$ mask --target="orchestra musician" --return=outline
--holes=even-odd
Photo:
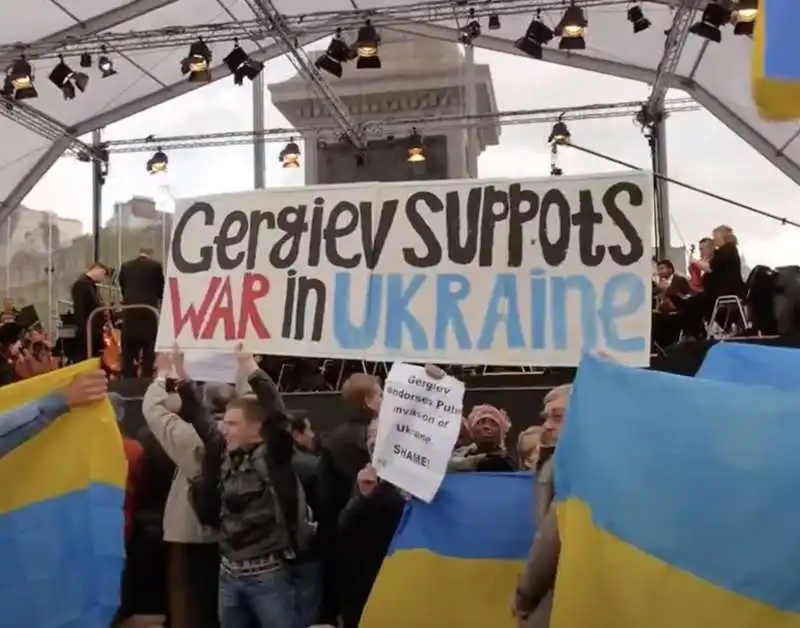
[[[702,291],[695,294],[685,301],[683,308],[684,331],[687,336],[699,338],[705,335],[705,325],[709,320],[717,298],[728,295],[742,297],[744,293],[744,282],[742,278],[742,266],[738,248],[738,241],[732,229],[725,224],[714,229],[711,241],[714,253],[706,254],[709,259],[703,259],[703,252],[701,248],[701,259],[695,262],[701,273]]]
[[[707,271],[703,268],[709,268],[714,249],[713,239],[707,237],[699,240],[699,249],[700,255],[699,259],[692,259],[689,266],[689,280],[693,292],[701,292],[703,289],[703,277]],[[694,248],[693,246],[691,255],[693,258]]]
[[[653,288],[654,300],[653,325],[653,338],[660,347],[664,348],[673,344],[678,341],[681,329],[680,310],[682,303],[692,292],[689,280],[685,277],[676,273],[673,263],[667,259],[657,261]]]
[[[158,320],[151,311],[141,308],[123,309],[122,316],[123,321],[122,342],[122,372],[124,377],[137,377],[136,363],[140,365],[140,376],[147,378],[153,377],[155,357],[155,345],[158,328]],[[122,264],[118,277],[118,281],[122,296],[123,306],[144,305],[159,308],[162,299],[165,283],[163,265],[153,257],[154,253],[152,248],[142,247],[137,257]]]
[[[87,356],[87,329],[91,313],[104,305],[97,286],[110,276],[110,268],[101,262],[94,262],[73,284],[71,288],[71,295],[76,328],[76,361],[78,361],[99,355],[103,348],[103,334],[106,317],[99,313],[93,316],[91,322],[91,330],[92,356]]]

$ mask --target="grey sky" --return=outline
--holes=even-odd
[[[796,186],[708,112],[678,112],[667,122],[669,173],[672,177],[800,222]],[[145,171],[146,153],[114,156],[105,193],[104,211],[107,218],[114,202],[127,200],[132,195],[152,196],[169,208],[171,196],[175,198],[252,188],[252,149],[248,146],[231,147],[172,151],[170,155],[170,173],[162,178],[149,176]],[[644,99],[649,89],[643,84],[478,49],[475,61],[491,65],[499,110],[543,108]],[[673,242],[695,242],[721,223],[729,224],[737,231],[748,265],[796,263],[800,231],[670,185]],[[109,139],[250,129],[251,89],[236,87],[228,78],[114,125],[106,131]],[[503,127],[500,146],[489,148],[479,159],[481,177],[520,176],[547,176],[549,169],[548,127],[541,125]],[[91,201],[91,174],[89,165],[62,158],[29,195],[24,204],[36,209],[53,209],[60,215],[79,219],[89,228]],[[649,167],[648,146],[638,126],[631,119],[617,118],[570,123],[574,142],[645,168]],[[565,175],[617,170],[618,166],[566,148],[560,155]],[[266,178],[269,186],[303,185],[303,172],[282,170],[278,161],[279,144],[269,144]],[[266,65],[267,82],[280,82],[294,73],[287,60],[277,59]],[[266,127],[281,127],[289,124],[268,102]]]

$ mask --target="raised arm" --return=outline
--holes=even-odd
[[[203,443],[193,426],[168,409],[166,404],[169,398],[166,388],[164,374],[169,372],[167,360],[159,355],[156,366],[158,376],[148,388],[145,393],[142,405],[142,410],[145,421],[156,439],[170,458],[187,477],[194,477],[197,473],[203,449]]]
[[[251,353],[244,352],[240,343],[235,350],[237,361],[239,365],[240,374],[246,377],[247,381],[257,398],[264,414],[264,419],[262,427],[262,434],[267,445],[271,459],[277,464],[285,464],[290,463],[294,450],[294,443],[290,430],[290,419],[288,410],[277,387],[269,375],[261,369]]]
[[[73,407],[99,402],[107,396],[107,382],[105,374],[101,371],[79,375],[61,391],[51,393],[0,415],[0,457],[4,456],[37,435],[59,417],[67,413]]]

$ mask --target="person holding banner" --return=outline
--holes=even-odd
[[[220,490],[221,504],[219,538],[221,565],[219,580],[219,616],[221,628],[249,628],[253,619],[260,628],[303,628],[307,626],[297,605],[297,584],[295,580],[299,559],[307,553],[314,537],[304,493],[293,467],[294,442],[290,430],[290,418],[284,402],[273,381],[258,365],[253,355],[244,351],[240,343],[236,348],[236,357],[240,370],[253,392],[235,398],[229,403],[223,419],[224,436],[203,404],[192,381],[182,381],[178,387],[184,416],[194,427],[208,454],[217,453],[221,462],[218,479],[204,477],[208,490]]]

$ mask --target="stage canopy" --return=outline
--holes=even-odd
[[[29,59],[35,71],[39,97],[22,103],[39,111],[27,111],[46,130],[32,131],[13,120],[19,112],[3,109],[0,119],[0,190],[0,220],[6,217],[71,144],[70,140],[58,139],[59,129],[75,138],[203,86],[185,81],[180,71],[180,61],[187,56],[187,46],[134,51],[108,49],[118,74],[101,80],[94,69],[87,91],[68,101],[47,78],[58,60],[53,56],[70,37],[78,43],[87,33],[137,31],[255,19],[248,0],[28,0],[24,2],[5,2],[0,21],[0,51],[4,67],[17,56],[9,46],[17,42],[52,41],[51,53]],[[669,85],[687,92],[795,182],[800,184],[800,123],[768,123],[759,118],[750,95],[751,38],[734,35],[731,28],[725,28],[721,43],[709,43],[691,34],[679,60],[676,75],[669,78]],[[629,3],[611,0],[604,6],[590,6],[585,10],[589,21],[586,50],[570,53],[546,48],[545,61],[651,83],[664,51],[665,33],[672,21],[671,8],[681,0],[661,0],[640,3],[653,27],[635,35],[625,16]],[[408,4],[402,0],[273,0],[279,12],[289,16],[336,11],[375,11],[374,22],[379,26],[381,10]],[[475,46],[520,55],[512,42],[523,35],[531,15],[504,16],[499,30],[486,30],[475,41]],[[456,40],[456,25],[440,9],[434,16],[445,21],[396,24],[392,27],[431,37]],[[282,48],[269,38],[254,42],[242,37],[240,44],[254,57],[264,61],[282,55]],[[545,11],[544,20],[554,25],[560,19],[565,3],[541,0],[540,5],[563,8]],[[230,43],[212,45],[216,64],[229,52]],[[317,31],[297,38],[300,46],[329,35]],[[213,70],[214,81],[230,75],[223,65]],[[75,71],[81,69],[67,48],[66,60]],[[520,80],[520,90],[537,88]],[[337,19],[332,21],[329,32],[335,31]]]

